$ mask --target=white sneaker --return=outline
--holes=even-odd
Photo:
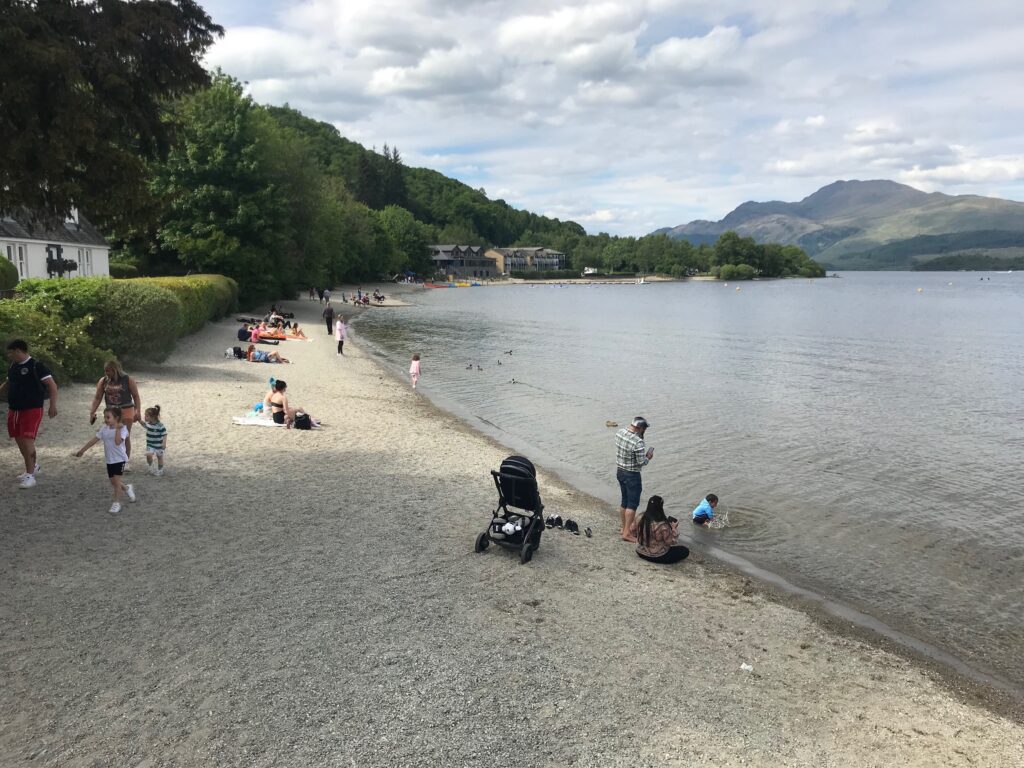
[[[126,492],[129,502],[135,503],[138,500],[134,491],[133,484],[127,484],[125,487]]]
[[[17,480],[22,480],[30,474],[26,472],[21,473],[17,475]],[[36,463],[32,476],[36,475],[40,470],[40,466]]]
[[[156,476],[161,477],[164,475],[165,470],[162,468],[158,468],[152,473]]]
[[[21,480],[18,487],[21,489],[26,489],[34,487],[37,485],[34,475],[24,475]]]
[[[110,508],[109,511],[110,514],[119,514],[122,509],[122,505],[118,502],[114,502]]]
[[[156,476],[160,474],[160,473],[159,469],[155,466],[150,466],[148,470],[148,474]]]

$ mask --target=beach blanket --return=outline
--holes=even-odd
[[[231,418],[234,425],[247,426],[282,427],[286,425],[276,423],[271,419],[264,416],[250,414],[245,416],[236,416]]]

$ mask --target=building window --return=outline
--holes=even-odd
[[[19,274],[19,279],[27,277],[26,270],[26,263],[25,246],[19,244],[16,246],[17,250],[17,266]]]
[[[93,275],[92,258],[92,254],[91,249],[85,249],[85,259],[82,265],[83,274],[89,276]]]

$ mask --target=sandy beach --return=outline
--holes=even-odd
[[[541,470],[540,483],[547,510],[593,528],[594,538],[547,530],[531,564],[503,550],[473,553],[473,540],[489,521],[496,495],[489,473],[509,453],[390,376],[359,346],[358,324],[340,359],[315,301],[288,302],[313,342],[286,341],[277,349],[293,363],[268,366],[223,358],[238,324],[226,320],[184,340],[167,364],[133,369],[145,405],[161,404],[169,440],[166,476],[146,476],[139,431],[131,476],[140,500],[113,517],[100,448],[77,460],[70,455],[92,435],[87,419],[92,386],[63,386],[58,418],[45,423],[39,440],[40,485],[24,492],[15,488],[20,458],[12,440],[2,442],[0,512],[0,766],[1014,766],[1024,764],[1024,726],[1019,703],[820,616],[694,553],[683,565],[646,564],[619,538],[612,499],[595,500]],[[322,430],[307,432],[231,424],[264,396],[271,375],[287,381],[290,400],[324,421]],[[423,384],[429,389],[430,361],[425,359]]]

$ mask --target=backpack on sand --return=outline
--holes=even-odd
[[[300,412],[296,414],[293,425],[294,428],[300,430],[312,430],[312,421],[309,415],[305,413]]]

